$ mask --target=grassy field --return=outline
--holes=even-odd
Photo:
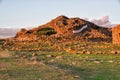
[[[119,52],[120,46],[118,45],[113,45],[109,43],[104,43],[106,44],[101,43],[97,44],[98,43],[71,43],[67,42],[68,43],[55,44],[50,46],[44,47],[43,45],[42,50],[16,50],[12,51],[6,50],[2,50],[2,48],[0,48],[0,80],[119,80],[120,78],[120,56]],[[79,52],[82,51],[82,54]],[[33,46],[32,46],[33,48],[35,47]]]
[[[15,53],[18,54],[18,52],[9,52],[14,55],[12,55],[8,57],[1,57],[0,60],[0,80],[119,80],[120,78],[120,56],[118,55],[104,55],[84,54],[69,54],[65,52],[58,52],[36,51],[38,52],[32,51],[27,51],[21,53],[28,54],[36,53],[38,55],[31,57],[23,57],[20,58],[16,55],[15,57]],[[5,51],[4,51],[5,53],[7,52]]]

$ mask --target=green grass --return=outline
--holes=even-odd
[[[120,57],[119,55],[101,55],[103,54],[96,55],[92,54],[90,55],[84,54],[80,55],[76,54],[70,54],[63,51],[64,52],[58,51],[59,52],[49,51],[24,51],[20,53],[28,54],[35,53],[37,54],[38,61],[30,61],[30,56],[24,59],[21,57],[15,57],[16,52],[10,52],[15,55],[8,58],[0,58],[0,80],[9,80],[7,79],[14,80],[52,80],[119,80],[120,78]],[[48,55],[53,55],[50,57],[46,56]],[[96,61],[98,62],[100,63],[96,63]],[[17,54],[18,56],[18,53]]]
[[[8,57],[0,57],[0,80],[119,80],[120,78],[120,53],[115,54],[111,54],[111,51],[118,51],[119,53],[120,47],[119,45],[114,45],[110,43],[92,43],[88,42],[88,43],[77,41],[79,42],[71,42],[57,43],[49,44],[49,42],[39,42],[29,43],[29,45],[23,44],[25,45],[18,45],[10,46],[10,48],[16,47],[20,48],[18,50],[10,51],[3,51],[1,47],[0,50],[0,52],[4,53],[6,52],[7,54],[3,56],[5,56],[9,53],[12,54],[12,55]],[[69,49],[77,52],[78,51],[85,51],[85,53],[83,54],[71,54],[71,52],[67,52]],[[84,54],[88,51],[92,53],[90,54]],[[36,48],[41,48],[38,50],[36,50]]]

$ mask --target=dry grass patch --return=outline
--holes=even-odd
[[[0,58],[4,58],[11,57],[12,56],[9,51],[0,51]]]

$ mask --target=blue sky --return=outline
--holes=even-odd
[[[74,17],[87,18],[92,19],[97,18],[97,19],[102,17],[105,16],[109,16],[111,22],[117,24],[115,23],[120,23],[120,5],[119,0],[1,0],[0,3],[0,28],[3,27],[10,27],[14,28],[21,27],[31,27],[38,26],[47,22],[56,17],[60,15],[64,15],[70,17]]]

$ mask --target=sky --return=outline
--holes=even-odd
[[[115,24],[119,24],[120,22],[120,0],[0,0],[0,28],[4,28],[6,27],[13,28],[30,27],[35,27],[44,24],[54,18],[60,15],[64,15],[68,17],[76,17],[92,19],[98,19],[104,16],[109,16],[111,22]]]

